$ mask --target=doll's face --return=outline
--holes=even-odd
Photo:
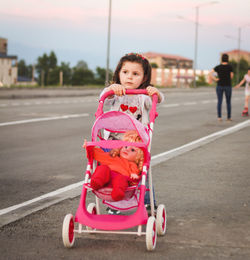
[[[142,82],[144,77],[144,73],[142,65],[139,63],[135,62],[125,61],[119,73],[119,77],[120,79],[121,85],[125,86],[126,89],[136,89],[140,86]]]
[[[121,148],[120,153],[120,157],[121,157],[128,160],[129,161],[135,162],[137,157],[137,153],[139,148],[132,146],[125,146]]]

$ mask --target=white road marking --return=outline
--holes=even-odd
[[[246,121],[220,131],[214,133],[196,140],[179,147],[176,148],[169,151],[164,152],[154,156],[152,156],[152,160],[151,165],[153,166],[184,153],[192,150],[196,148],[211,142],[221,137],[235,132],[243,128],[250,126],[250,120],[246,120]]]
[[[196,102],[185,102],[187,103],[183,103],[183,105],[194,105],[198,103]]]
[[[77,189],[82,186],[83,182],[82,180],[81,182],[75,183],[54,191],[33,199],[10,207],[0,210],[0,216],[4,215],[16,210],[24,208],[23,213],[19,215],[11,213],[11,216],[7,215],[4,219],[0,220],[0,227],[36,211],[37,208],[41,209],[68,198],[70,196],[66,193],[72,192],[72,190]],[[151,165],[154,166],[186,152],[187,152],[211,142],[221,137],[235,132],[246,127],[250,127],[250,119],[243,122],[223,130],[214,133],[191,142],[184,145],[168,151],[159,154],[152,157],[151,161]],[[42,205],[43,203],[39,201],[48,199],[55,198],[55,200],[50,201],[49,205],[45,200],[44,205]],[[39,207],[35,206],[31,210],[29,205],[35,203],[35,202],[39,202]],[[81,193],[77,192],[74,196],[77,196]],[[29,206],[29,211],[24,209]],[[62,198],[58,199],[58,197],[60,194]]]
[[[90,115],[88,113],[84,113],[82,114],[78,114],[66,115],[53,117],[37,118],[30,119],[26,120],[14,121],[2,123],[0,123],[0,127],[3,126],[15,125],[20,124],[30,123],[46,121],[62,119],[68,119],[73,118],[86,117]]]
[[[19,208],[24,207],[38,201],[59,195],[60,194],[76,188],[80,186],[85,182],[83,181],[77,183],[69,185],[54,191],[43,195],[33,199],[16,205],[0,210],[0,216],[10,212]]]
[[[168,108],[171,107],[177,107],[181,105],[179,104],[168,104],[160,106],[163,107]]]
[[[213,102],[210,100],[204,100],[200,103],[205,104],[207,104]]]
[[[90,103],[97,102],[98,100],[98,98],[90,98],[86,99],[82,99],[78,100],[74,99],[75,100],[62,100],[46,101],[22,102],[17,103],[17,102],[10,103],[6,104],[0,104],[0,107],[20,106],[27,106],[38,105],[42,105],[47,104],[45,105],[50,105],[57,104],[55,105],[62,104],[69,104],[86,103]]]

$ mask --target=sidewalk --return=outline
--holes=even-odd
[[[54,87],[56,88],[0,88],[0,99],[21,99],[38,98],[42,98],[69,97],[92,96],[94,95],[97,96],[101,93],[102,89],[102,88],[72,87],[58,88]],[[210,91],[214,89],[214,87],[200,87],[196,89],[192,88],[160,88],[159,90],[164,93],[179,92],[196,92],[198,91],[203,92]]]
[[[102,89],[100,88],[75,88],[70,88],[19,88],[0,88],[0,99],[15,99],[36,98],[40,98],[59,97],[68,97],[87,96],[98,95],[100,94]]]

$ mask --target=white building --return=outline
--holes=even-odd
[[[17,56],[7,54],[7,39],[1,38],[0,39],[0,86],[9,86],[13,85],[17,83],[18,72],[17,63]]]

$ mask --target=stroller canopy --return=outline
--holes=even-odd
[[[136,130],[138,133],[142,141],[145,145],[148,145],[149,140],[149,136],[147,128],[144,126],[137,120],[131,116],[122,112],[118,111],[110,111],[103,114],[99,117],[96,120],[92,128],[92,141],[97,141],[98,133],[102,130],[104,129],[111,132],[125,132],[129,130]]]

